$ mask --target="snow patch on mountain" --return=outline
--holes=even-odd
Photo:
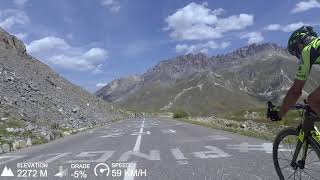
[[[174,102],[175,102],[183,95],[189,91],[193,89],[198,88],[199,88],[201,92],[203,85],[204,84],[199,84],[199,85],[183,89],[183,90],[174,97],[173,102],[170,101],[169,103],[160,109],[161,110],[167,110],[171,108]]]

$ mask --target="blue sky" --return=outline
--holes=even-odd
[[[266,1],[256,0],[191,1],[187,0],[141,0],[137,1],[127,0],[13,0],[1,0],[0,5],[0,26],[23,40],[29,53],[48,65],[72,82],[92,92],[98,89],[102,85],[115,79],[133,74],[141,74],[161,61],[185,54],[202,52],[211,55],[226,53],[243,46],[253,43],[273,42],[285,46],[290,32],[304,24],[314,25],[317,31],[319,27],[320,19],[319,13],[320,3],[315,0],[270,0]]]

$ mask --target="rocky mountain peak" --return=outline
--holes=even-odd
[[[208,57],[207,55],[203,53],[199,53],[193,54],[194,53],[190,53],[186,55],[178,56],[178,58],[176,59],[185,60],[199,59],[204,60],[202,59],[207,59]]]
[[[242,47],[230,53],[225,55],[226,56],[235,56],[244,58],[245,57],[255,55],[259,53],[282,53],[287,55],[288,53],[286,49],[286,48],[280,46],[274,43],[268,43],[258,44],[254,43],[247,46]]]
[[[26,54],[26,48],[23,42],[14,36],[10,34],[0,27],[0,46],[1,50],[5,50],[7,49],[11,50],[15,50],[15,52],[23,54]]]

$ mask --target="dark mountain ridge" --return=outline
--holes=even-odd
[[[296,68],[298,61],[288,53],[286,49],[273,43],[267,43],[263,44],[253,44],[238,49],[228,54],[209,57],[202,53],[196,54],[188,54],[172,59],[162,61],[142,75],[137,77],[135,81],[124,78],[113,81],[101,90],[96,93],[96,95],[110,102],[114,102],[126,108],[135,110],[144,109],[148,109],[152,111],[171,110],[181,108],[191,110],[198,109],[195,113],[205,114],[230,110],[238,108],[234,106],[231,107],[227,104],[222,107],[223,97],[231,101],[238,101],[243,103],[236,103],[240,108],[244,108],[246,103],[251,107],[262,105],[266,100],[270,100],[280,101],[284,94],[288,89],[293,81]],[[311,75],[310,81],[307,85],[304,92],[307,94],[318,85],[318,81],[315,80],[317,76]],[[206,101],[201,97],[207,97],[211,102]],[[209,107],[205,112],[201,112],[204,107]],[[208,91],[203,91],[206,86]],[[320,73],[316,69],[314,73]]]

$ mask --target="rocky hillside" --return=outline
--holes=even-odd
[[[16,139],[29,136],[35,139],[47,141],[54,138],[60,134],[55,134],[54,130],[72,130],[106,123],[122,116],[120,112],[113,109],[111,105],[95,97],[95,96],[66,80],[47,66],[26,53],[26,49],[23,43],[15,37],[0,28],[0,123],[0,142],[9,142]],[[0,154],[1,152],[1,144],[0,146]]]
[[[286,49],[275,44],[267,43],[265,44],[254,44],[238,49],[232,53],[210,57],[203,54],[190,54],[172,59],[163,61],[139,77],[135,77],[135,81],[131,81],[130,78],[125,78],[114,81],[96,93],[96,95],[110,102],[116,103],[126,108],[134,110],[165,111],[173,111],[177,109],[183,109],[196,115],[210,115],[221,112],[233,111],[264,106],[266,100],[281,101],[285,93],[292,84],[297,65],[297,60],[293,57],[289,55]],[[314,69],[304,91],[305,96],[313,89],[319,85],[319,71]]]

